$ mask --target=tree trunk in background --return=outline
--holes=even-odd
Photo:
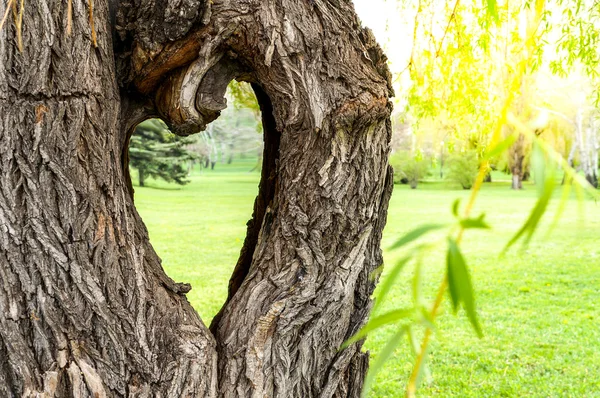
[[[439,176],[440,174],[440,179],[443,179],[443,175],[444,161],[445,161],[444,156],[444,150],[443,145],[440,152],[440,169]]]
[[[138,182],[140,187],[144,187],[145,178],[143,169],[138,169]]]
[[[518,190],[522,189],[522,183],[524,180],[526,170],[525,159],[527,149],[529,149],[524,134],[519,133],[518,137],[510,148],[509,151],[509,166],[512,176],[512,183],[511,188],[514,190]],[[521,76],[520,87],[520,93],[514,104],[514,108],[516,116],[523,120],[528,118],[527,103],[529,96],[529,78],[526,76]],[[528,12],[525,11],[526,18],[529,18]],[[514,129],[514,127],[510,127],[510,129]]]
[[[393,181],[387,159],[391,134],[390,76],[383,56],[370,31],[362,29],[349,2],[283,0],[279,2],[164,0],[158,8],[149,0],[72,0],[72,34],[67,34],[68,1],[40,0],[26,3],[23,20],[23,53],[17,51],[15,26],[9,21],[0,34],[0,165],[0,359],[0,396],[115,397],[120,396],[205,397],[359,397],[369,357],[361,351],[362,341],[340,351],[339,346],[366,322],[375,285],[369,274],[382,263],[380,241]],[[133,203],[127,156],[128,140],[137,122],[160,115],[177,135],[198,132],[219,115],[226,86],[234,78],[251,81],[264,96],[261,102],[266,137],[279,137],[265,151],[261,186],[229,296],[211,334],[184,297],[190,287],[167,278]],[[93,3],[93,27],[87,18]],[[116,32],[110,31],[116,14]]]
[[[593,119],[591,116],[588,124],[584,125],[584,118],[583,109],[580,108],[577,112],[575,126],[575,137],[576,143],[575,145],[579,152],[580,162],[580,166],[584,173],[586,180],[593,186],[598,188],[597,163],[598,152],[597,143],[595,135],[595,124]]]
[[[599,168],[599,156],[598,152],[600,148],[600,143],[598,140],[597,131],[598,127],[597,122],[593,116],[590,119],[590,128],[589,132],[590,148],[590,158],[592,174],[591,184],[596,188],[600,187],[599,186],[598,176]]]
[[[596,188],[598,187],[598,147],[597,149],[598,144],[596,139],[595,128],[595,122],[591,116],[585,129],[585,134],[583,139],[585,144],[584,149],[586,153],[584,157],[586,161],[584,169],[586,179],[590,184]]]
[[[523,173],[524,173],[523,166],[524,161],[525,157],[524,150],[525,152],[525,136],[522,134],[520,134],[515,142],[511,147],[509,151],[509,163],[511,171],[512,177],[512,182],[511,189],[518,190],[522,189]]]

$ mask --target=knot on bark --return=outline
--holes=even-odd
[[[170,74],[157,90],[155,101],[158,112],[161,117],[175,134],[186,136],[205,129],[208,124],[216,119],[227,105],[225,95],[228,84],[241,73],[241,69],[230,54],[226,54],[217,50],[213,51],[210,45],[201,50],[200,55],[196,60],[187,66],[176,70]]]

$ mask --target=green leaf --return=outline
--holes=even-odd
[[[550,226],[547,231],[547,236],[555,229],[559,222],[562,215],[563,214],[571,192],[572,184],[568,182],[564,182],[562,189],[562,193],[558,207],[555,213],[554,218]]]
[[[456,313],[460,304],[462,303],[469,319],[478,336],[482,338],[482,332],[477,317],[475,306],[472,286],[469,273],[463,256],[455,240],[449,237],[448,241],[449,245],[447,255],[447,270],[449,289],[454,311]]]
[[[360,329],[357,333],[344,342],[341,348],[343,349],[367,336],[367,334],[377,329],[403,319],[409,318],[415,314],[415,308],[408,308],[406,309],[399,309],[390,311],[380,316],[370,319],[367,324]]]
[[[545,212],[547,208],[552,192],[550,190],[547,194],[539,198],[534,207],[528,218],[524,224],[508,243],[502,252],[505,252],[525,234],[524,246],[528,244],[540,221],[542,216]]]
[[[404,267],[410,260],[412,256],[407,256],[400,259],[394,266],[384,280],[380,287],[375,303],[373,311],[378,308],[389,291],[393,285],[398,276]]]
[[[496,0],[487,0],[487,8],[488,16],[494,21],[499,21],[498,17],[497,2]]]
[[[362,397],[366,397],[368,394],[377,374],[382,369],[383,365],[390,357],[401,341],[402,337],[407,331],[410,328],[406,325],[402,325],[397,331],[378,354],[374,362],[369,367],[362,394]]]
[[[462,228],[467,229],[490,229],[491,227],[484,220],[485,213],[476,218],[469,218],[460,220],[460,224]]]
[[[369,275],[369,280],[375,283],[382,274],[384,269],[384,264],[381,264],[381,265],[374,269]]]
[[[460,199],[456,199],[453,203],[452,208],[452,214],[456,217],[458,217],[458,212],[460,201]]]
[[[413,301],[415,305],[420,305],[423,300],[422,284],[423,274],[423,257],[419,255],[416,259],[414,273],[412,283]]]
[[[420,319],[420,323],[424,326],[432,330],[433,331],[437,331],[437,328],[434,322],[434,318],[432,317],[430,312],[428,308],[421,306],[419,309]]]
[[[419,343],[419,341],[413,330],[413,329],[409,324],[406,331],[407,337],[409,341],[411,350],[413,354],[413,355],[417,356],[420,350]]]
[[[490,160],[501,154],[505,152],[513,145],[517,138],[517,134],[513,133],[501,141],[488,151],[485,153],[484,160]]]
[[[504,249],[503,253],[507,251],[511,246],[524,236],[524,240],[523,245],[526,246],[530,241],[539,224],[542,217],[545,212],[552,197],[556,184],[554,164],[549,164],[547,157],[542,152],[540,147],[537,144],[534,148],[534,154],[532,154],[532,162],[538,186],[538,199],[528,218],[523,225],[508,243]]]
[[[390,248],[390,250],[395,249],[410,243],[416,240],[429,232],[440,229],[446,226],[442,224],[425,224],[409,232],[393,244]]]
[[[538,144],[534,144],[533,149],[531,156],[531,165],[536,184],[536,186],[538,193],[538,197],[541,197],[543,195],[545,187],[545,183],[547,179],[547,172],[546,168],[547,164],[546,157]]]

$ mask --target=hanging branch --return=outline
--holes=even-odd
[[[19,10],[17,10],[17,6],[16,1],[12,2],[13,11],[13,15],[15,20],[15,24],[17,37],[17,45],[19,52],[23,52],[22,26],[24,6],[24,0],[21,0]]]
[[[525,75],[527,66],[530,62],[533,54],[532,49],[535,45],[537,29],[541,21],[542,15],[544,8],[544,0],[536,0],[535,21],[529,28],[525,42],[526,57],[519,65],[512,87],[515,87],[516,83],[520,81],[521,76]],[[406,390],[406,398],[415,398],[419,375],[430,341],[432,333],[432,328],[426,327],[424,336]],[[498,119],[492,139],[492,143],[490,153],[500,147],[501,131],[502,127],[509,117],[509,108],[514,99],[514,93],[517,90],[510,90]],[[470,198],[464,212],[465,219],[468,218],[473,207],[479,191],[483,183],[489,162],[487,158],[482,164],[473,186]],[[448,273],[446,273],[440,286],[432,308],[429,313],[429,319],[434,320],[443,301],[445,293],[449,287]],[[465,227],[462,224],[455,241],[459,244],[462,239]]]
[[[94,4],[94,0],[88,0],[89,17],[89,21],[91,29],[91,31],[92,43],[95,48],[97,48],[97,39],[95,29],[93,14]]]
[[[8,0],[6,7],[6,10],[2,20],[0,23],[0,28],[1,30],[3,26],[7,19],[11,8],[15,0]]]
[[[447,34],[451,24],[455,18],[456,13],[460,2],[460,0],[457,0],[455,4],[452,12],[448,21],[448,23],[445,29],[442,37],[436,52],[436,58],[439,57],[440,53],[442,49],[443,43]]]
[[[66,32],[67,36],[70,36],[72,31],[72,0],[68,0],[67,9],[67,23]]]

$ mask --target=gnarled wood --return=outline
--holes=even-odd
[[[393,183],[387,160],[390,137],[391,86],[385,58],[369,30],[361,28],[350,3],[344,1],[162,0],[95,0],[94,15],[98,48],[92,46],[87,0],[73,0],[73,34],[66,35],[67,1],[42,0],[25,10],[23,55],[17,52],[14,26],[8,26],[0,35],[0,162],[5,173],[0,182],[0,355],[8,360],[0,364],[0,395],[112,396],[359,397],[369,358],[358,343],[339,352],[340,345],[366,321],[375,282],[368,276],[383,262],[379,245]],[[261,102],[266,139],[262,181],[248,235],[230,285],[230,295],[210,333],[184,297],[190,287],[171,281],[164,273],[132,201],[126,154],[127,140],[136,122],[160,114],[176,133],[186,135],[203,128],[220,114],[226,85],[234,77],[252,82]],[[112,38],[111,9],[117,22]]]
[[[190,396],[216,395],[216,362],[215,341],[183,295],[190,287],[174,283],[165,275],[127,190],[120,162],[122,150],[119,90],[116,83],[110,33],[107,29],[108,3],[95,0],[98,49],[92,47],[86,5],[88,1],[73,1],[73,35],[67,36],[64,31],[67,2],[41,0],[29,4],[24,14],[24,50],[21,55],[14,45],[14,29],[11,25],[0,34],[0,116],[0,167],[3,171],[0,184],[0,370],[0,396],[110,397],[115,396]]]

